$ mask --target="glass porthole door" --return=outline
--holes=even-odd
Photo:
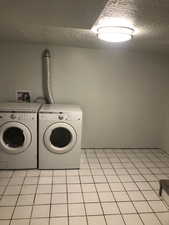
[[[71,125],[64,123],[56,123],[48,127],[44,135],[44,142],[48,150],[54,153],[64,153],[69,151],[72,149],[76,142],[76,133],[74,129]]]
[[[20,123],[16,122],[7,122],[0,127],[0,146],[3,151],[7,153],[13,154],[17,154],[22,152],[26,150],[29,146],[31,142],[31,133],[28,128],[24,125]]]

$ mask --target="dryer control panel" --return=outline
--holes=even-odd
[[[53,120],[57,121],[56,120],[61,122],[62,121],[75,121],[80,120],[82,119],[82,115],[78,113],[74,112],[56,112],[54,113],[40,113],[40,118],[46,120]]]

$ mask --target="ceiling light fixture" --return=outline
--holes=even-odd
[[[124,19],[120,18],[115,18],[105,17],[100,20],[97,26],[96,26],[92,29],[97,35],[99,39],[110,42],[123,42],[132,39],[134,32],[135,31],[133,25],[128,21]]]

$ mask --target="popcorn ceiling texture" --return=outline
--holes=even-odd
[[[169,20],[169,1],[165,0],[113,0],[106,2],[106,0],[85,0],[87,1],[79,0],[72,0],[68,1],[64,0],[60,1],[50,0],[50,3],[43,0],[18,1],[13,2],[4,0],[0,2],[0,40],[11,40],[38,43],[47,43],[68,46],[72,46],[92,48],[111,48],[115,46],[119,47],[118,45],[114,45],[98,40],[96,34],[92,33],[91,28],[97,23],[99,19],[105,16],[118,17],[125,17],[132,21],[134,25],[138,28],[138,33],[135,35],[133,40],[127,43],[120,44],[121,48],[126,48],[131,50],[148,51],[167,53],[169,52],[169,40],[168,42],[169,30],[168,22]]]

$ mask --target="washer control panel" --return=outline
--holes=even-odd
[[[36,114],[32,113],[17,113],[11,112],[8,112],[4,113],[0,113],[0,120],[13,121],[18,121],[23,120],[21,121],[28,120],[34,120],[36,118]]]

